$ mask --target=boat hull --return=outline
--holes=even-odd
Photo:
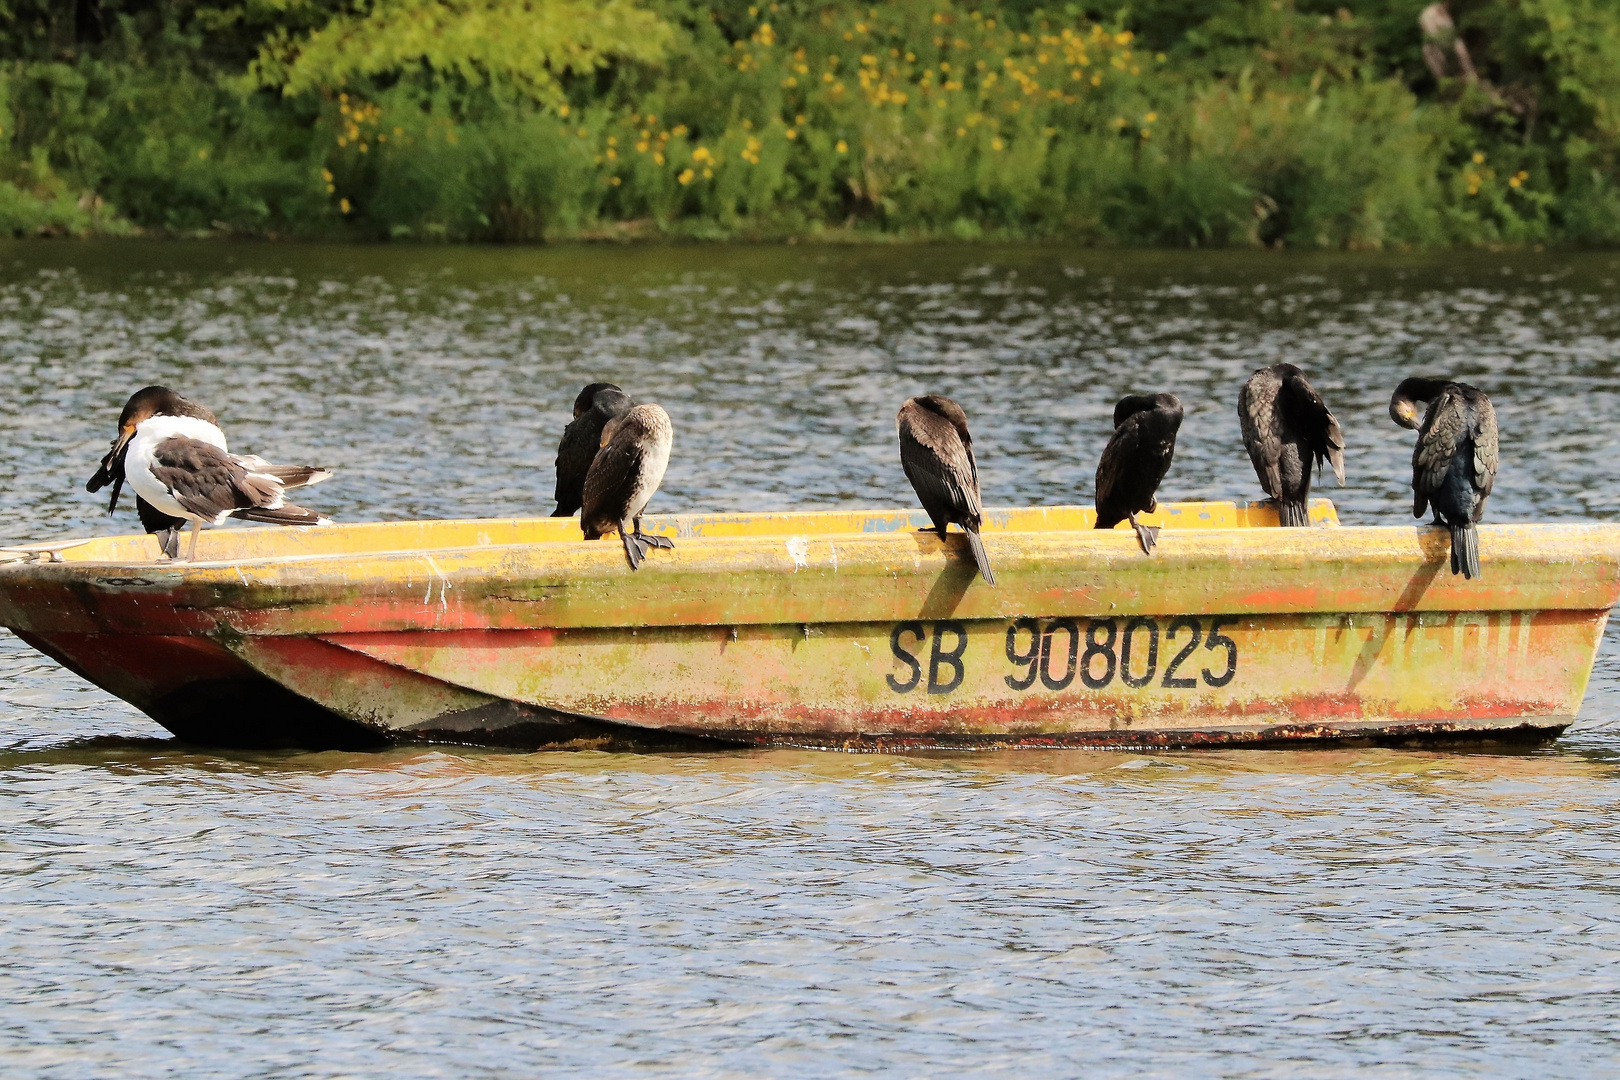
[[[1079,508],[998,512],[984,533],[1002,585],[991,590],[977,576],[959,538],[916,533],[909,513],[646,519],[678,544],[631,574],[615,544],[577,542],[564,522],[409,523],[291,531],[282,551],[263,533],[205,536],[199,564],[154,564],[129,558],[145,537],[95,543],[64,553],[65,562],[0,568],[0,620],[34,645],[191,740],[227,745],[351,746],[405,740],[515,746],[781,745],[865,749],[1031,746],[1168,746],[1541,741],[1556,736],[1577,715],[1609,610],[1620,595],[1620,527],[1485,526],[1485,578],[1472,582],[1446,574],[1446,533],[1420,528],[1267,529],[1263,511],[1220,504],[1168,506],[1159,548],[1144,557],[1129,532],[1091,532]]]

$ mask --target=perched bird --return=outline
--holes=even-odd
[[[630,411],[637,403],[617,385],[599,382],[587,385],[576,398],[573,410],[573,420],[566,426],[557,450],[555,498],[557,505],[551,516],[570,516],[583,507],[586,477],[600,448],[603,431],[610,421]]]
[[[1427,503],[1435,513],[1435,524],[1449,528],[1451,540],[1451,571],[1471,580],[1480,576],[1477,523],[1494,484],[1499,462],[1498,430],[1493,405],[1485,394],[1469,385],[1444,380],[1413,377],[1403,380],[1391,398],[1390,415],[1397,425],[1420,432],[1413,454],[1414,517],[1422,517]],[[1416,402],[1429,402],[1420,422]]]
[[[1243,440],[1263,490],[1278,503],[1281,526],[1304,527],[1309,525],[1308,505],[1313,459],[1318,470],[1325,458],[1341,486],[1344,482],[1343,439],[1339,423],[1297,366],[1285,362],[1256,370],[1241,390],[1238,408]]]
[[[957,403],[938,394],[909,398],[898,411],[897,422],[902,467],[942,541],[951,522],[963,529],[979,572],[987,584],[995,586],[995,578],[979,533],[982,522],[982,506],[977,469],[965,413]]]
[[[330,478],[333,472],[323,467],[274,465],[257,456],[230,455],[224,435],[211,411],[162,386],[147,386],[128,400],[119,419],[119,434],[86,487],[92,493],[111,482],[113,489],[107,512],[113,512],[125,481],[137,495],[137,510],[144,528],[157,535],[165,556],[177,557],[178,531],[189,523],[193,532],[187,559],[195,558],[196,539],[202,525],[219,525],[228,518],[291,525],[327,523],[319,514],[284,502],[285,489],[309,486]]]
[[[1151,554],[1160,529],[1138,523],[1136,514],[1156,510],[1155,494],[1172,461],[1176,436],[1184,414],[1179,399],[1171,394],[1124,396],[1114,408],[1114,430],[1104,450],[1096,472],[1096,529],[1110,529],[1128,517],[1145,554]]]
[[[632,570],[639,568],[650,547],[673,549],[674,543],[666,537],[641,533],[640,517],[665,475],[672,444],[672,424],[665,410],[657,404],[643,404],[608,422],[600,437],[600,445],[584,480],[581,525],[585,540],[593,540],[617,530]]]

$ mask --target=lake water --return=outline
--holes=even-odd
[[[175,743],[143,716],[0,635],[0,1072],[7,1076],[387,1077],[973,1075],[1592,1077],[1620,1065],[1620,636],[1611,628],[1579,723],[1550,749],[1510,754],[1387,751],[1039,752],[888,757],[790,752],[636,755],[403,750],[369,754],[225,754]],[[910,393],[948,392],[969,411],[989,504],[1086,502],[1114,400],[1124,392],[1174,390],[1189,409],[1165,498],[1258,498],[1234,417],[1238,385],[1253,367],[1286,359],[1305,367],[1345,427],[1348,485],[1330,494],[1347,523],[1410,522],[1410,437],[1387,420],[1389,391],[1403,374],[1444,371],[1490,392],[1502,425],[1502,466],[1490,520],[1612,520],[1619,516],[1620,255],[1275,256],[931,247],[438,249],[61,243],[0,246],[1,510],[8,542],[135,528],[129,506],[111,523],[83,489],[133,388],[162,381],[215,408],[238,450],[341,468],[305,501],[343,520],[548,513],[555,440],[579,385],[605,376],[668,408],[677,447],[655,511],[910,505],[894,445],[893,412]]]

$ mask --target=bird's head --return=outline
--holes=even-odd
[[[1402,381],[1392,396],[1389,408],[1391,419],[1399,426],[1410,429],[1418,429],[1422,422],[1423,413],[1418,407],[1419,403],[1432,400],[1448,382],[1446,380],[1418,377],[1411,377]]]

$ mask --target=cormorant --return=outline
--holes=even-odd
[[[319,514],[284,502],[285,489],[309,486],[330,478],[333,472],[323,467],[274,465],[256,456],[230,455],[224,435],[211,411],[162,386],[147,386],[131,396],[119,419],[119,434],[86,487],[93,493],[110,482],[113,486],[108,512],[113,512],[125,481],[137,495],[137,510],[144,528],[158,537],[163,553],[173,560],[178,554],[178,531],[189,522],[193,531],[187,561],[195,557],[196,539],[202,525],[219,525],[228,518],[291,525],[327,523]]]
[[[1297,366],[1281,363],[1256,370],[1241,390],[1238,408],[1244,443],[1263,489],[1278,505],[1281,526],[1302,528],[1309,525],[1308,501],[1313,458],[1318,469],[1325,458],[1341,486],[1344,482],[1343,439],[1339,423]]]
[[[1446,380],[1414,377],[1403,381],[1392,396],[1389,412],[1396,424],[1419,432],[1413,456],[1414,517],[1422,517],[1427,503],[1435,512],[1435,524],[1449,528],[1451,539],[1451,571],[1471,580],[1480,576],[1477,527],[1495,480],[1499,459],[1498,432],[1493,405],[1487,396],[1472,386]],[[1428,401],[1427,409],[1420,422],[1415,402]]]
[[[1151,554],[1160,529],[1138,523],[1136,513],[1156,510],[1155,493],[1172,462],[1176,436],[1184,414],[1179,399],[1171,394],[1124,396],[1114,408],[1114,432],[1104,450],[1096,472],[1096,529],[1110,529],[1128,517],[1145,554]]]
[[[897,424],[902,466],[933,526],[943,541],[949,522],[962,527],[980,574],[989,586],[996,583],[979,531],[982,523],[982,507],[977,469],[965,413],[957,403],[939,394],[909,398],[898,411]]]
[[[650,547],[673,549],[674,543],[666,537],[641,533],[640,517],[665,475],[672,444],[672,424],[665,410],[657,404],[637,405],[620,417],[610,420],[601,434],[599,447],[584,482],[581,526],[585,540],[593,540],[617,530],[632,570],[639,568]]]
[[[610,421],[627,413],[637,403],[618,386],[612,383],[596,382],[586,386],[577,397],[573,409],[573,419],[566,427],[557,449],[555,498],[557,505],[551,516],[570,516],[583,507],[585,480],[601,444],[603,430]]]

